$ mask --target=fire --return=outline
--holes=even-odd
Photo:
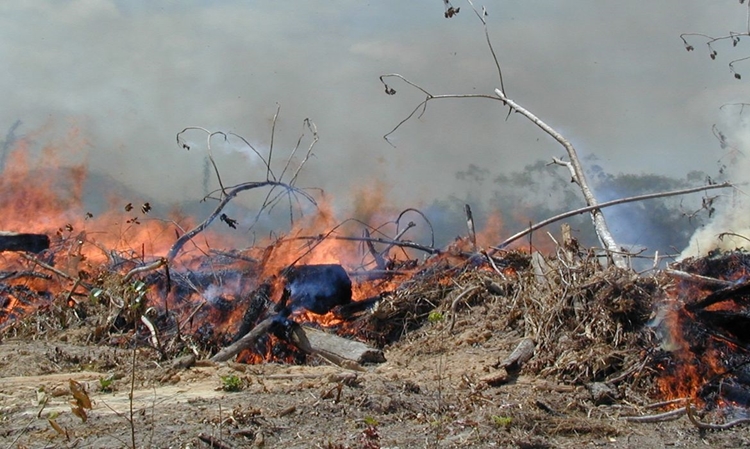
[[[253,325],[280,302],[286,288],[284,273],[291,266],[342,265],[352,277],[351,302],[366,301],[395,288],[414,271],[413,255],[407,250],[383,243],[364,244],[362,230],[368,228],[370,237],[388,240],[407,227],[406,218],[397,223],[383,219],[399,213],[383,209],[385,186],[376,184],[374,190],[361,190],[355,196],[357,221],[341,223],[325,198],[318,201],[317,212],[296,221],[293,228],[273,241],[240,251],[217,249],[244,247],[247,243],[239,231],[232,237],[217,223],[184,246],[177,258],[155,272],[121,282],[126,272],[164,257],[177,239],[198,224],[197,220],[173,211],[156,210],[144,200],[120,197],[116,192],[104,192],[92,203],[86,197],[90,180],[85,157],[77,157],[77,161],[62,161],[59,154],[76,154],[76,148],[89,145],[78,129],[72,129],[60,147],[47,146],[38,151],[39,157],[34,159],[33,136],[19,141],[7,157],[0,184],[0,230],[45,234],[51,238],[50,250],[34,256],[15,253],[0,253],[0,271],[43,274],[2,279],[5,286],[0,304],[0,330],[55,303],[59,307],[85,308],[93,299],[115,309],[120,304],[134,305],[144,297],[144,304],[157,309],[170,328],[190,333],[197,339],[218,346],[226,345],[245,327]],[[301,308],[289,311],[289,319],[330,328],[346,328],[347,321],[333,309],[320,314]],[[289,351],[289,344],[271,334],[254,350],[241,354],[240,360],[257,362]],[[380,267],[382,274],[377,280],[361,275]],[[255,317],[247,309],[252,302],[260,311]],[[257,296],[267,288],[267,297]]]
[[[743,317],[748,306],[747,298],[740,289],[733,294],[734,285],[742,285],[746,276],[746,255],[742,253],[733,253],[719,258],[685,263],[690,272],[716,279],[727,281],[723,290],[686,281],[676,284],[669,292],[669,298],[661,307],[658,328],[663,332],[661,356],[657,357],[658,385],[664,399],[690,398],[696,403],[720,407],[735,403],[747,407],[750,403],[750,385],[746,385],[745,367],[747,358],[747,334],[743,325],[734,324],[735,317]]]

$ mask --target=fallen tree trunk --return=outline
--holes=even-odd
[[[14,232],[0,231],[0,252],[5,251],[25,251],[34,253],[38,253],[49,248],[50,241],[48,236],[43,234],[15,233]]]

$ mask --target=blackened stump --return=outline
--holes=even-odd
[[[343,267],[336,264],[323,264],[321,265],[304,265],[290,268],[283,274],[286,280],[284,296],[288,296],[288,302],[284,305],[292,312],[301,308],[317,314],[326,314],[335,307],[352,303],[352,286],[351,281]]]

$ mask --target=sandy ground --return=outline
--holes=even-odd
[[[385,351],[387,362],[352,371],[313,360],[306,366],[220,364],[198,363],[188,368],[172,367],[172,361],[157,362],[155,352],[147,348],[132,350],[74,343],[63,335],[36,340],[6,339],[0,343],[0,447],[14,448],[123,447],[134,447],[187,448],[213,447],[360,448],[485,447],[538,448],[577,447],[633,448],[749,447],[750,433],[741,425],[725,431],[700,431],[685,417],[662,423],[630,423],[623,416],[663,412],[645,407],[659,400],[631,391],[627,384],[616,385],[617,398],[608,405],[596,405],[586,386],[564,384],[523,373],[506,383],[494,387],[481,380],[499,372],[492,366],[509,354],[521,337],[513,332],[490,331],[472,326],[472,314],[483,313],[477,309],[468,311],[451,334],[446,322],[427,324]],[[70,379],[83,384],[92,403],[85,422],[71,412]],[[224,391],[226,376],[234,376],[239,392]],[[113,379],[105,390],[102,379]]]

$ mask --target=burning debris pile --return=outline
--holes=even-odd
[[[0,340],[35,340],[111,348],[128,348],[148,355],[150,361],[184,369],[199,363],[215,366],[279,363],[312,367],[327,364],[362,373],[375,373],[394,348],[416,355],[482,351],[482,360],[469,364],[458,356],[461,384],[471,398],[453,411],[457,422],[472,413],[498,401],[489,399],[493,392],[516,385],[523,377],[545,381],[546,388],[568,396],[564,405],[552,406],[541,399],[493,416],[493,427],[512,419],[524,432],[616,434],[618,429],[563,417],[572,403],[618,407],[616,415],[649,420],[686,414],[701,428],[690,404],[702,406],[702,412],[744,410],[750,405],[750,371],[747,359],[750,284],[747,280],[750,256],[736,252],[687,261],[650,276],[640,275],[595,251],[579,247],[567,231],[543,253],[539,248],[509,249],[478,238],[467,206],[469,237],[458,239],[445,249],[406,239],[414,223],[404,226],[405,216],[427,217],[411,208],[381,226],[354,219],[336,224],[325,204],[319,204],[319,214],[297,223],[287,235],[246,249],[207,229],[214,218],[235,230],[237,222],[222,210],[239,192],[259,187],[296,191],[276,178],[267,162],[268,179],[217,189],[218,206],[205,222],[197,224],[181,216],[170,221],[150,219],[151,204],[125,206],[126,217],[111,211],[96,217],[80,208],[80,197],[73,196],[71,205],[50,198],[29,212],[38,217],[51,210],[57,231],[48,224],[6,225],[30,234],[2,234],[0,253]],[[55,189],[32,190],[33,184],[24,178],[6,188],[33,198]],[[654,398],[671,411],[657,417],[645,416]],[[417,394],[421,387],[411,380],[400,385],[404,393]],[[172,382],[175,374],[168,371],[158,382]],[[446,411],[440,404],[435,412],[440,416]],[[336,402],[344,387],[339,382]]]
[[[727,410],[746,410],[749,400],[747,309],[749,255],[737,252],[686,261],[649,277],[602,263],[600,255],[567,242],[548,255],[514,250],[488,252],[477,248],[471,239],[460,239],[446,249],[420,248],[429,255],[417,258],[407,251],[409,241],[373,242],[362,254],[359,239],[349,240],[330,233],[316,239],[282,238],[267,247],[185,254],[177,261],[107,250],[86,235],[72,232],[51,237],[50,248],[37,254],[4,252],[1,283],[0,332],[1,339],[33,339],[146,350],[158,361],[182,360],[187,352],[193,364],[198,360],[318,365],[323,362],[358,371],[385,361],[390,347],[437,354],[481,348],[489,354],[480,370],[462,376],[473,393],[480,396],[518,382],[519,376],[547,380],[564,395],[583,390],[592,406],[617,405],[633,420],[642,419],[653,399],[663,400],[669,419],[685,413],[699,426],[712,426],[699,421],[688,404],[701,405],[701,416],[720,409],[725,422]],[[549,403],[537,401],[538,411],[508,408],[506,415],[528,432],[618,433],[618,429],[549,415]],[[381,254],[388,261],[383,270],[373,259],[375,244],[399,249]],[[81,256],[94,249],[108,255],[102,260]],[[662,415],[647,415],[644,420],[661,419]]]
[[[750,404],[750,302],[750,254],[739,250],[723,253],[718,252],[703,258],[685,260],[666,272],[677,280],[667,291],[666,299],[658,305],[658,317],[654,324],[661,337],[662,350],[654,354],[655,365],[660,370],[658,380],[659,386],[665,397],[672,399],[685,398],[705,406],[707,410],[718,409],[729,416],[745,418]]]
[[[517,362],[517,368],[572,384],[602,382],[637,365],[650,332],[644,327],[659,287],[654,278],[643,277],[611,267],[603,269],[597,258],[585,251],[562,251],[555,257],[544,257],[540,253],[471,251],[469,242],[460,240],[445,250],[435,250],[427,259],[392,258],[386,270],[354,268],[337,263],[319,263],[318,251],[331,255],[331,246],[322,245],[293,256],[294,264],[278,263],[292,240],[279,240],[267,248],[207,253],[181,261],[182,270],[159,258],[155,263],[119,257],[68,276],[53,265],[69,265],[59,248],[66,248],[66,239],[62,239],[40,256],[8,256],[18,268],[2,280],[6,297],[0,316],[0,329],[5,337],[39,337],[61,333],[95,344],[151,346],[163,360],[190,349],[196,357],[257,363],[272,361],[305,364],[322,353],[299,342],[318,328],[343,339],[364,342],[367,346],[359,351],[328,354],[327,360],[337,362],[350,357],[350,362],[365,363],[384,360],[379,349],[399,342],[403,337],[425,325],[445,326],[450,336],[476,331],[488,338],[494,333],[507,333],[531,345],[532,360]],[[467,310],[479,307],[487,312],[479,323],[462,318]],[[338,250],[356,252],[356,246],[343,246]],[[338,244],[333,236],[321,243]],[[91,241],[79,246],[96,246]]]

